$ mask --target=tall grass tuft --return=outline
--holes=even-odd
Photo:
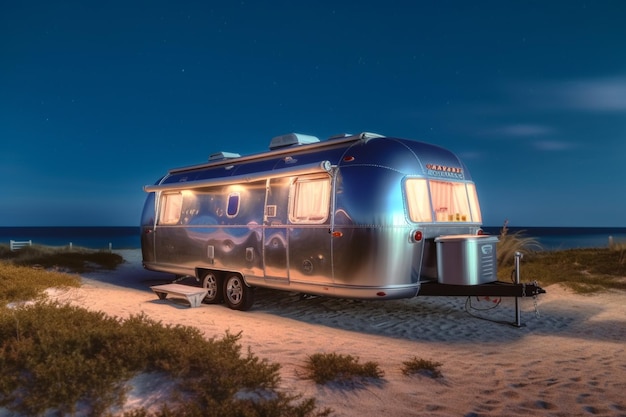
[[[525,255],[536,251],[541,250],[541,246],[535,238],[525,237],[523,231],[519,231],[510,235],[508,228],[508,220],[505,220],[499,236],[499,240],[497,246],[497,261],[498,267],[509,266],[514,262],[515,253],[519,252]]]
[[[354,382],[359,383],[366,379],[379,379],[383,377],[384,373],[375,362],[370,362],[360,363],[358,357],[347,355],[332,353],[318,353],[309,356],[305,368],[308,378],[319,384],[325,384],[329,382],[341,382],[339,383]]]
[[[609,238],[609,248],[611,251],[619,253],[619,263],[622,264],[626,263],[626,242],[615,242],[612,236],[610,237]]]
[[[411,358],[413,359],[403,362],[403,366],[402,370],[403,374],[408,376],[418,374],[426,376],[433,378],[440,378],[443,376],[439,368],[443,365],[442,363],[424,359],[416,357]]]

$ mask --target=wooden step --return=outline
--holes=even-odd
[[[170,294],[185,298],[187,299],[191,307],[199,307],[208,292],[207,289],[186,285],[173,283],[171,284],[167,284],[152,286],[150,287],[160,299],[165,299],[169,293]]]

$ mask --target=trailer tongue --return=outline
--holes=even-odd
[[[435,282],[425,282],[421,284],[418,296],[466,296],[470,297],[474,296],[479,297],[515,297],[515,322],[509,323],[517,327],[522,327],[521,318],[521,312],[519,302],[519,298],[532,297],[535,299],[535,311],[537,315],[536,298],[539,294],[547,293],[544,289],[540,287],[536,281],[531,283],[524,283],[520,282],[520,262],[523,256],[521,252],[515,252],[515,282],[509,283],[498,281],[484,283],[476,285],[448,284],[443,284]]]
[[[470,286],[464,285],[459,285],[439,284],[435,282],[426,282],[422,283],[419,291],[418,296],[483,296],[506,297],[514,297],[518,298],[531,297],[546,293],[544,289],[538,286],[537,282],[529,283],[508,283],[500,281],[495,282]]]

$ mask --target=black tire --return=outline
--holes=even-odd
[[[223,300],[223,294],[221,282],[220,278],[213,272],[209,271],[203,275],[202,282],[202,287],[208,290],[207,294],[203,300],[204,303],[211,304],[220,304]]]
[[[231,274],[224,280],[223,289],[224,300],[228,307],[235,310],[245,311],[250,309],[254,302],[254,290],[245,283],[241,275],[237,274]]]

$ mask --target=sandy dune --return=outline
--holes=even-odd
[[[533,299],[522,299],[524,328],[517,328],[474,318],[465,311],[466,298],[419,297],[409,300],[373,302],[317,298],[301,300],[296,294],[259,289],[253,310],[246,312],[233,311],[223,306],[204,305],[190,309],[185,301],[176,299],[159,300],[149,289],[150,285],[167,282],[172,276],[142,270],[139,250],[119,251],[128,261],[116,271],[86,274],[81,288],[56,293],[55,298],[120,317],[142,312],[164,323],[194,325],[210,337],[223,335],[226,331],[243,332],[242,344],[259,356],[280,364],[284,388],[316,398],[319,405],[333,408],[337,416],[557,416],[626,416],[626,293],[608,293],[591,296],[574,295],[558,286],[552,286],[538,300],[539,317],[535,316]],[[377,361],[385,373],[382,384],[350,389],[322,386],[301,378],[301,367],[308,355],[319,352],[334,352],[357,356],[363,361]],[[424,376],[406,376],[401,373],[402,362],[415,356],[441,362],[443,378],[435,379]],[[513,300],[505,300],[500,307],[476,314],[496,320],[514,321]],[[150,404],[159,394],[159,387],[141,386],[131,395],[129,405]],[[488,307],[493,303],[474,300],[475,306]]]

